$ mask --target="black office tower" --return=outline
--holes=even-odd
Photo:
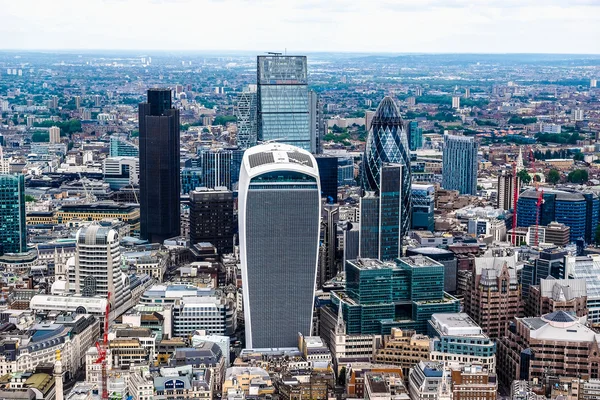
[[[139,104],[139,141],[140,175],[140,220],[141,237],[151,242],[161,242],[168,238],[180,235],[180,205],[179,201],[180,189],[180,123],[179,110],[172,108],[171,103],[171,89],[148,89],[148,102]]]
[[[336,157],[323,155],[315,156],[319,170],[319,176],[321,188],[321,197],[327,199],[327,203],[337,203],[338,177],[338,158]]]
[[[220,187],[213,189],[202,187],[190,192],[190,238],[192,245],[199,243],[206,242],[210,243],[216,247],[219,254],[233,253],[234,222],[234,204],[233,193],[224,187]]]

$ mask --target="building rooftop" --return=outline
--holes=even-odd
[[[432,315],[431,322],[434,327],[440,334],[452,336],[467,336],[471,337],[475,336],[484,338],[487,337],[479,326],[467,313],[438,313]]]

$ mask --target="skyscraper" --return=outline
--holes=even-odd
[[[314,158],[308,151],[280,143],[270,143],[249,148],[245,153],[240,173],[239,190],[239,219],[240,253],[242,269],[244,308],[246,331],[246,347],[251,348],[296,346],[298,332],[308,336],[311,331],[321,215],[321,206],[318,167]]]
[[[25,201],[25,184],[23,175],[10,175],[0,174],[0,255],[7,253],[21,253],[27,251],[27,235],[26,224]]]
[[[359,258],[370,258],[377,259],[379,254],[379,197],[373,192],[366,192],[364,196],[360,198],[360,219],[359,242]]]
[[[309,117],[309,121],[311,133],[310,132],[311,142],[311,147],[310,151],[314,154],[322,154],[322,137],[325,133],[325,125],[322,113],[322,105],[317,94],[314,90],[308,91]]]
[[[402,170],[401,195],[402,209],[401,216],[402,220],[400,237],[404,237],[409,230],[411,201],[411,182],[410,155],[407,135],[398,109],[392,98],[387,96],[380,103],[373,117],[367,140],[366,147],[362,162],[361,171],[362,188],[366,191],[380,192],[380,173],[383,163],[397,163],[403,166]]]
[[[403,166],[400,164],[394,164],[384,163],[381,168],[380,177],[381,181],[380,186],[379,234],[379,259],[384,261],[393,260],[402,256],[402,246],[401,227],[403,218],[402,199],[403,188],[402,186]]]
[[[477,174],[478,166],[477,159],[478,145],[473,137],[449,135],[447,133],[444,137],[442,175],[442,185],[444,189],[453,190],[457,190],[462,194],[466,194],[475,195],[477,190]]]
[[[232,184],[231,180],[232,166],[232,151],[227,149],[212,149],[201,149],[199,152],[200,164],[202,171],[203,186],[210,188],[221,187],[226,187],[230,190]]]
[[[328,202],[337,203],[338,177],[338,157],[336,157],[325,155],[319,155],[315,157],[318,166],[320,179],[320,184],[322,193],[321,194],[323,198],[327,199]]]
[[[245,91],[240,93],[239,93],[235,110],[236,112],[238,133],[237,131],[237,145],[242,149],[246,149],[257,144],[257,95],[256,91]]]
[[[208,242],[214,245],[220,254],[233,253],[234,217],[233,213],[234,205],[233,193],[222,186],[215,189],[199,188],[190,192],[190,239],[192,244],[196,244],[202,242]]]
[[[121,270],[121,254],[119,248],[119,237],[117,232],[109,227],[97,225],[91,225],[86,227],[79,229],[76,235],[76,243],[75,268],[69,270],[69,276],[68,283],[70,292],[87,297],[99,296],[106,297],[110,291],[112,309],[116,309],[124,304],[131,296],[129,281]]]
[[[60,143],[60,128],[56,126],[54,126],[49,128],[49,142],[52,143]]]
[[[413,151],[417,150],[423,147],[423,141],[422,128],[419,127],[417,121],[411,121],[408,125],[408,133],[410,150]]]
[[[258,141],[264,141],[277,140],[281,142],[299,147],[310,152],[314,142],[311,137],[311,132],[307,80],[307,61],[306,56],[290,56],[278,54],[257,57],[257,103]]]
[[[139,104],[139,131],[140,181],[140,201],[141,237],[152,242],[161,242],[168,238],[180,235],[180,208],[179,204],[180,188],[180,179],[179,175],[180,165],[180,127],[179,110],[171,108],[171,91],[167,89],[149,89],[148,94],[148,102]]]

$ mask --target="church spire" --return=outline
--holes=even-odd
[[[335,334],[340,335],[342,335],[346,333],[346,326],[344,321],[343,314],[342,302],[341,299],[338,308],[338,313],[336,326],[335,330]]]

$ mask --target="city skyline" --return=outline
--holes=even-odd
[[[338,0],[325,3],[293,0],[288,2],[233,0],[192,2],[188,0],[164,0],[147,3],[139,1],[92,0],[72,13],[69,0],[51,4],[31,0],[6,4],[0,11],[3,25],[0,29],[0,49],[97,49],[244,50],[288,50],[294,53],[313,51],[371,52],[530,53],[600,54],[600,44],[595,40],[600,34],[598,3],[585,0],[565,3],[557,1],[545,2],[536,0],[475,3],[468,1],[433,0],[424,2],[408,1],[395,2],[358,0],[350,2]],[[234,29],[223,27],[221,18],[205,18],[200,31],[194,24],[178,24],[172,35],[149,31],[146,26],[180,18],[185,15],[226,15]],[[398,41],[395,33],[399,22],[404,32],[411,32],[410,41]],[[218,35],[198,45],[202,32],[219,31]],[[371,26],[367,35],[355,26]],[[526,37],[545,40],[522,40]]]

